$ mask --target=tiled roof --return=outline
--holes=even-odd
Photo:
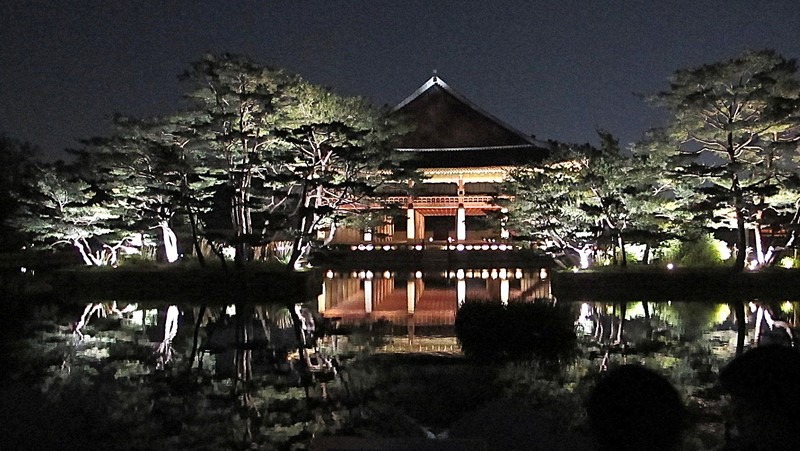
[[[437,76],[433,76],[415,92],[396,107],[392,113],[409,122],[414,130],[400,138],[395,146],[398,150],[416,153],[419,167],[437,168],[459,166],[466,167],[515,165],[543,158],[547,151],[535,144],[534,139],[518,131],[486,112],[452,89]]]

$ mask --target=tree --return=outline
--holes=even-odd
[[[126,230],[124,209],[110,200],[101,199],[89,183],[76,177],[74,168],[61,164],[42,168],[38,175],[33,195],[24,200],[23,212],[16,218],[15,224],[20,229],[34,236],[35,241],[51,246],[66,244],[73,246],[80,254],[85,264],[91,266],[116,265],[122,248],[138,239]]]
[[[398,130],[397,125],[387,119],[387,112],[375,109],[361,98],[339,96],[328,89],[300,81],[292,86],[290,91],[294,102],[286,107],[286,119],[276,133],[286,154],[291,158],[287,167],[287,184],[285,194],[292,202],[287,202],[292,219],[293,243],[289,265],[293,266],[300,258],[306,255],[316,231],[327,229],[326,243],[332,239],[338,222],[345,216],[369,211],[367,199],[386,183],[404,178],[406,171],[401,163],[405,160],[392,149],[390,141]]]
[[[264,241],[263,233],[254,233],[254,207],[268,214],[280,206],[284,199],[274,197],[274,187],[283,181],[287,159],[275,143],[274,129],[281,116],[280,109],[287,102],[286,87],[296,78],[281,71],[259,65],[243,57],[227,54],[219,56],[208,55],[193,64],[182,77],[188,86],[187,98],[190,108],[183,114],[191,123],[193,134],[192,146],[201,148],[210,166],[219,169],[224,178],[223,195],[229,203],[230,221],[233,232],[232,243],[236,248],[235,261],[238,266],[250,259],[252,244]],[[263,223],[270,220],[256,217],[256,221]]]
[[[664,132],[665,143],[673,148],[672,164],[676,173],[693,182],[695,193],[692,208],[703,213],[705,218],[717,226],[729,226],[737,231],[736,243],[737,251],[734,268],[737,272],[743,270],[747,254],[747,228],[760,229],[761,218],[787,180],[794,179],[797,134],[798,120],[800,92],[795,61],[786,59],[770,51],[749,51],[731,60],[678,71],[672,76],[670,90],[657,95],[655,99],[670,112],[671,118]]]
[[[211,210],[210,200],[216,187],[222,183],[190,144],[193,134],[180,115],[144,120],[116,116],[114,133],[108,138],[96,138],[86,141],[87,147],[80,152],[81,166],[92,168],[92,181],[107,197],[112,198],[132,217],[133,225],[141,230],[157,229],[161,232],[165,258],[170,262],[176,261],[179,255],[177,237],[174,229],[176,221],[186,218],[191,227],[194,247],[202,265],[203,255],[199,248],[200,229],[197,215]]]
[[[668,198],[663,195],[664,186],[652,176],[653,167],[649,166],[646,158],[624,152],[610,133],[598,131],[602,146],[556,144],[545,164],[524,168],[511,174],[507,188],[514,194],[514,202],[509,205],[510,224],[521,232],[554,244],[559,249],[569,249],[579,254],[582,268],[588,266],[588,257],[603,237],[610,238],[613,259],[617,253],[613,251],[618,246],[622,257],[619,263],[626,267],[626,237],[629,233],[635,236],[661,237],[666,229],[665,224],[670,221],[661,211]]]
[[[5,134],[0,134],[0,251],[16,251],[24,246],[25,238],[14,225],[16,216],[22,208],[21,199],[31,196],[31,191],[34,185],[36,170],[36,156],[39,152],[37,148],[28,143],[24,143],[6,136]]]
[[[289,263],[290,267],[308,252],[311,240],[321,228],[335,230],[336,217],[368,209],[361,201],[389,179],[396,178],[401,169],[388,144],[394,130],[383,111],[373,108],[362,99],[339,96],[328,89],[308,83],[297,76],[263,66],[242,57],[224,55],[206,57],[193,65],[184,77],[189,86],[190,109],[183,114],[194,119],[192,145],[203,149],[209,163],[215,160],[225,177],[221,198],[228,200],[237,265],[251,258],[250,245],[289,239],[293,244]]]

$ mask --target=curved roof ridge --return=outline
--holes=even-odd
[[[535,139],[531,136],[524,133],[488,112],[449,86],[438,74],[434,74],[414,92],[392,109],[392,113],[400,110],[434,86],[438,86],[446,92],[451,95],[471,109],[495,123],[528,143],[532,146],[536,146]]]

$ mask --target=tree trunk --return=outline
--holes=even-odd
[[[177,238],[173,230],[171,229],[166,221],[164,221],[159,224],[160,228],[161,226],[165,250],[165,254],[168,262],[173,263],[179,259],[177,243]]]
[[[620,248],[621,256],[621,267],[626,269],[627,265],[627,260],[625,242],[621,231],[618,231],[618,240]]]
[[[620,305],[619,326],[618,327],[616,341],[618,343],[623,343],[623,332],[627,306],[625,302],[622,302]]]
[[[193,247],[195,251],[198,261],[201,267],[205,267],[205,257],[200,246],[200,239],[198,231],[197,220],[195,213],[187,206],[188,215],[190,223],[192,235],[193,243]]]

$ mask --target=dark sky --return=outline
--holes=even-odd
[[[538,138],[574,142],[596,142],[595,128],[604,128],[619,136],[623,143],[637,140],[646,129],[659,125],[660,114],[635,94],[650,94],[667,88],[667,79],[675,70],[731,58],[746,49],[772,48],[787,57],[800,58],[800,4],[797,0],[707,1],[648,0],[458,1],[415,0],[311,1],[40,1],[6,0],[0,3],[0,130],[10,136],[40,145],[48,155],[58,155],[63,148],[77,146],[77,139],[107,134],[113,113],[137,116],[161,115],[179,108],[180,91],[176,76],[205,52],[239,52],[263,63],[283,67],[344,94],[363,95],[378,104],[397,104],[427,80],[435,69],[450,86],[511,125]]]

